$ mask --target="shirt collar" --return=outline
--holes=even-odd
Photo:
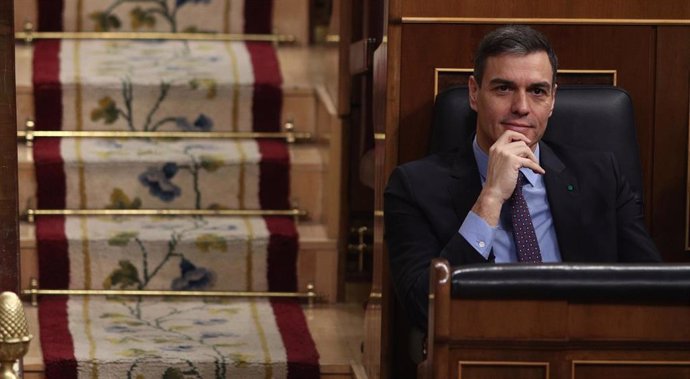
[[[483,184],[485,181],[488,168],[488,162],[489,158],[487,154],[480,148],[477,141],[476,133],[473,142],[473,149],[474,155],[481,178]],[[540,182],[540,175],[535,173],[531,169],[523,167],[520,170],[525,176],[528,182],[533,186],[537,186]],[[540,148],[538,143],[534,152],[536,158],[538,163],[540,162]]]

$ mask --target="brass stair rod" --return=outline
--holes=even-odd
[[[51,131],[36,130],[32,131],[17,131],[17,138],[24,140],[32,140],[35,138],[183,138],[206,139],[280,139],[309,140],[312,138],[311,133],[305,132],[177,132],[155,131]]]
[[[171,40],[194,41],[235,41],[266,42],[290,44],[297,42],[295,35],[275,34],[244,34],[210,33],[166,32],[41,32],[25,31],[15,33],[15,39],[30,43],[34,40],[39,39],[64,39],[87,40]]]
[[[305,298],[309,300],[309,304],[312,305],[314,300],[321,297],[315,292],[315,286],[311,283],[307,284],[307,292],[281,292],[259,291],[183,291],[161,290],[86,290],[64,289],[39,289],[37,280],[33,277],[30,282],[30,289],[21,291],[22,296],[30,296],[33,307],[38,304],[38,296],[62,296],[66,295],[73,296],[133,296],[152,297],[156,296],[179,297],[198,297],[237,298]]]
[[[36,138],[181,138],[204,139],[284,139],[289,143],[293,143],[297,141],[308,141],[312,139],[311,133],[307,132],[294,132],[294,121],[289,120],[284,123],[284,131],[280,132],[193,132],[171,131],[76,131],[54,130],[35,130],[35,123],[31,118],[25,121],[25,131],[17,131],[17,138],[26,142],[27,146],[31,147]]]
[[[37,216],[59,215],[70,216],[291,216],[297,218],[307,216],[307,211],[294,208],[285,210],[265,210],[231,209],[126,209],[27,209],[25,214],[28,221],[33,222]]]

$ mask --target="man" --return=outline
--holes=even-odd
[[[395,289],[411,321],[422,330],[426,330],[430,261],[435,257],[444,257],[453,265],[489,262],[660,262],[659,253],[644,227],[642,211],[627,183],[621,176],[613,154],[572,150],[566,147],[548,145],[541,140],[555,104],[557,59],[545,36],[527,26],[505,26],[486,35],[476,51],[474,74],[469,81],[470,107],[478,113],[475,139],[465,142],[455,151],[433,155],[398,167],[391,176],[384,196],[385,228]]]

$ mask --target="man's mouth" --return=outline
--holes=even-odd
[[[502,125],[508,130],[512,130],[518,132],[524,132],[530,129],[531,129],[531,125],[526,123],[514,122],[502,122]]]

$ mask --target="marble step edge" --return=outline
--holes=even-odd
[[[305,307],[304,311],[308,327],[313,338],[320,356],[319,360],[321,376],[326,378],[330,375],[345,376],[352,374],[352,363],[361,363],[362,359],[360,348],[363,338],[363,312],[360,304],[335,303],[337,304],[318,304],[311,308]],[[40,334],[37,308],[25,303],[24,305],[28,326],[33,338],[29,346],[29,350],[23,360],[25,378],[43,378],[44,366],[40,344]]]

